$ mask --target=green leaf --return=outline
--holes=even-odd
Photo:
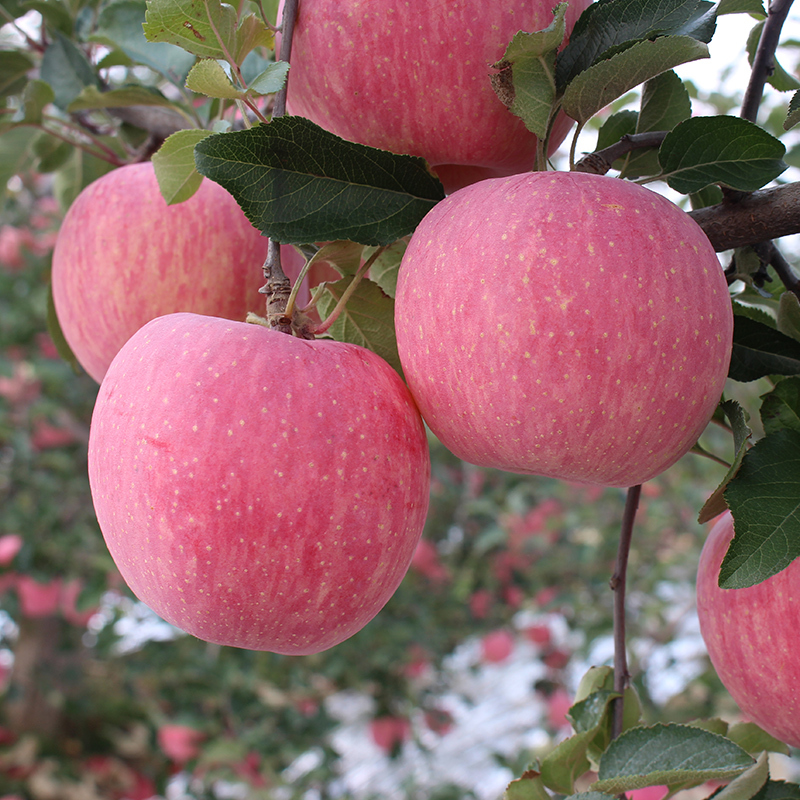
[[[48,26],[55,31],[59,31],[67,37],[71,37],[73,33],[73,20],[69,11],[62,3],[55,0],[27,0],[27,2],[21,3],[21,7],[27,10],[32,10],[40,13]]]
[[[52,87],[43,81],[35,79],[28,82],[22,94],[20,107],[13,118],[14,122],[30,124],[40,124],[42,120],[44,109],[48,104],[54,101],[54,93]]]
[[[266,125],[259,125],[248,130],[213,135],[197,145],[195,155],[198,170],[223,186],[233,195],[253,225],[266,235],[282,243],[301,243],[345,239],[369,245],[388,244],[413,231],[421,219],[444,195],[441,185],[421,158],[394,154],[343,140],[301,117],[284,116]]]
[[[790,751],[788,746],[774,737],[752,722],[742,722],[731,725],[726,736],[752,755],[756,755],[764,751],[774,752],[789,755]]]
[[[800,375],[800,343],[765,324],[736,313],[734,317],[734,328],[733,347],[729,375],[731,379],[741,382],[747,382],[771,375]]]
[[[562,102],[562,108],[568,115],[582,124],[611,102],[640,84],[682,63],[708,57],[708,46],[689,36],[665,36],[652,40],[642,41],[590,67],[572,80],[565,91]]]
[[[752,433],[747,423],[747,414],[736,401],[727,400],[721,403],[720,408],[724,415],[728,419],[732,429],[734,441],[734,457],[730,467],[720,484],[705,503],[698,516],[698,522],[702,524],[710,521],[728,509],[724,497],[724,491],[738,470],[746,452],[748,443]]]
[[[166,43],[149,42],[145,37],[143,30],[145,19],[146,6],[144,0],[119,0],[104,7],[100,12],[97,26],[90,40],[115,47],[124,52],[133,62],[146,66],[162,75],[177,86],[182,87],[189,71],[195,60],[193,55],[179,47]]]
[[[787,167],[781,159],[786,151],[783,144],[760,127],[746,120],[736,117],[717,116],[713,117],[694,117],[681,123],[667,135],[659,151],[659,160],[664,172],[662,176],[673,190],[686,194],[699,191],[712,183],[719,183],[741,191],[754,191],[780,175]]]
[[[604,121],[598,132],[598,139],[595,151],[601,150],[618,142],[623,136],[635,133],[638,120],[638,112],[631,109],[627,109],[622,111],[612,114]]]
[[[766,434],[771,434],[783,429],[789,429],[800,432],[800,375],[783,379],[776,384],[772,391],[761,396],[760,418]]]
[[[77,97],[69,105],[66,111],[73,112],[92,109],[113,108],[136,106],[157,106],[173,108],[174,104],[155,89],[138,85],[132,85],[104,92],[100,91],[96,86],[85,87]]]
[[[721,588],[745,588],[756,584],[781,571],[800,555],[800,431],[781,429],[767,435],[755,444],[746,454],[737,474],[730,483],[724,495],[735,520],[735,534],[721,567],[719,582]]]
[[[492,85],[496,94],[512,113],[521,118],[528,129],[541,139],[545,139],[556,93],[555,78],[555,65],[556,51],[563,41],[566,32],[565,15],[568,3],[561,3],[553,10],[554,20],[545,30],[531,33],[520,31],[515,35],[500,61],[492,66],[500,72],[491,76]]]
[[[402,259],[408,244],[409,237],[405,237],[390,245],[378,256],[371,266],[369,272],[370,279],[377,283],[384,292],[392,298],[396,296],[397,280]],[[364,259],[368,258],[372,255],[371,248],[364,250]]]
[[[51,286],[48,286],[47,301],[47,316],[46,318],[47,330],[54,344],[59,355],[64,361],[70,365],[76,374],[80,374],[82,370],[77,359],[66,340],[56,313]]]
[[[54,94],[53,102],[61,109],[66,109],[86,86],[98,86],[99,82],[91,64],[85,55],[77,48],[75,44],[60,33],[56,31],[54,39],[44,52],[41,65],[41,79],[52,87]]]
[[[360,345],[374,352],[383,358],[402,376],[402,369],[398,353],[394,325],[394,301],[382,292],[377,285],[368,279],[362,279],[352,296],[348,300],[346,306],[328,332],[336,340]],[[327,317],[339,301],[351,282],[349,277],[331,284],[327,283],[317,306],[323,319]]]
[[[248,87],[249,91],[262,96],[276,93],[281,90],[286,81],[289,70],[289,63],[279,61],[268,65],[266,69],[250,82]]]
[[[21,92],[28,80],[27,73],[35,67],[34,62],[23,52],[12,50],[0,50],[0,98],[17,94]]]
[[[777,329],[782,333],[800,342],[800,301],[795,293],[788,291],[784,291],[781,295],[778,303],[777,322]]]
[[[767,752],[761,752],[757,759],[756,763],[715,794],[715,800],[748,800],[758,793],[765,784],[769,777],[769,766]]]
[[[753,800],[800,800],[800,787],[796,784],[769,780],[758,794],[754,796]]]
[[[575,781],[589,770],[591,765],[587,756],[588,748],[596,732],[585,732],[579,734],[575,734],[561,741],[543,760],[541,764],[541,773],[543,781],[548,788],[560,794],[570,795],[574,790]]]
[[[216,0],[149,0],[143,27],[145,37],[149,42],[170,43],[202,58],[225,58],[225,52],[234,52],[237,21],[237,14],[233,6]]]
[[[503,800],[550,800],[550,796],[546,789],[539,773],[534,770],[527,770],[520,778],[513,781],[509,784],[503,796]]]
[[[168,205],[179,203],[189,199],[200,187],[203,177],[197,172],[194,159],[194,148],[196,144],[211,135],[209,131],[194,129],[189,129],[175,132],[165,140],[158,152],[153,155],[152,161],[161,193]]]
[[[192,68],[186,78],[186,85],[190,90],[210,97],[236,100],[244,97],[244,92],[237,89],[232,82],[222,65],[216,60],[209,58],[200,59]]]
[[[265,26],[261,18],[252,13],[243,15],[237,28],[235,46],[233,53],[234,60],[241,66],[246,57],[257,47],[264,47],[272,50],[274,46],[274,36],[272,31]]]
[[[777,61],[773,54],[771,65],[771,69],[767,74],[767,82],[774,88],[779,91],[795,91],[800,89],[800,82],[785,70]],[[764,19],[755,25],[751,30],[746,43],[746,49],[750,66],[752,67],[756,51],[760,40],[764,25]]]
[[[643,88],[640,108],[635,133],[641,133],[659,131],[670,131],[677,125],[690,117],[692,109],[689,94],[682,80],[674,71],[669,70],[646,82]],[[655,147],[644,150],[637,150],[629,154],[623,173],[624,177],[631,178],[660,173],[660,165]]]
[[[558,88],[562,90],[579,74],[604,57],[608,52],[635,42],[652,39],[658,36],[687,34],[704,42],[709,42],[714,30],[712,4],[695,0],[599,0],[588,7],[581,15],[570,36],[570,41],[556,58],[556,80]],[[710,14],[710,20],[697,27],[697,21]]]
[[[321,263],[326,263],[334,269],[342,276],[354,276],[361,265],[362,259],[363,246],[357,243],[349,241],[335,241],[325,245],[316,252],[310,260],[310,264]]]
[[[11,177],[24,171],[30,163],[32,138],[30,129],[19,127],[3,133],[0,137],[0,185],[5,186]]]
[[[757,16],[767,17],[762,0],[720,0],[717,7],[717,16],[738,13],[745,13]]]
[[[783,124],[784,130],[789,130],[800,122],[800,91],[794,93],[790,101],[787,113],[787,116]]]
[[[33,139],[32,150],[37,159],[34,166],[35,171],[42,174],[49,173],[61,168],[67,161],[73,150],[74,146],[57,138],[49,133],[43,131]]]
[[[589,788],[614,794],[655,785],[699,785],[709,780],[731,780],[753,765],[753,759],[737,745],[721,736],[692,726],[658,724],[651,727],[632,728],[613,741],[601,759],[597,781]]]

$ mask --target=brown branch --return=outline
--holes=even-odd
[[[725,201],[716,205],[694,210],[689,213],[705,232],[717,252],[758,243],[800,233],[800,181],[751,193],[736,202]]]
[[[616,160],[637,149],[660,147],[668,131],[656,131],[637,134],[627,134],[622,136],[619,141],[601,150],[589,153],[576,162],[573,171],[597,174],[606,174]]]

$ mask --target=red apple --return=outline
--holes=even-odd
[[[370,733],[375,744],[389,754],[410,737],[411,727],[409,720],[403,717],[381,716],[370,720]]]
[[[503,629],[499,629],[486,634],[481,641],[481,658],[484,663],[499,663],[504,661],[510,656],[514,649],[515,645],[515,641],[513,635],[507,630]]]
[[[173,314],[149,322],[130,339],[115,358],[101,386],[90,427],[89,476],[97,517],[112,556],[132,591],[164,619],[205,641],[299,656],[328,649],[356,632],[376,615],[396,589],[411,562],[427,513],[430,471],[426,433],[413,399],[397,373],[376,355],[360,347],[328,340],[304,341],[260,326],[191,314]]]
[[[80,364],[99,383],[114,356],[131,335],[153,317],[183,310],[244,321],[249,310],[263,315],[266,301],[258,291],[264,282],[261,266],[266,256],[267,240],[250,224],[230,194],[216,183],[206,179],[192,199],[169,207],[160,194],[152,163],[146,162],[117,168],[86,187],[68,210],[58,235],[52,262],[52,284],[55,307],[64,335]],[[287,259],[300,259],[292,248],[283,248]]]
[[[749,588],[724,590],[718,587],[720,566],[734,534],[733,517],[727,512],[714,523],[703,548],[698,566],[697,589],[697,608],[701,632],[712,663],[722,682],[745,715],[775,737],[793,747],[800,747],[800,699],[797,692],[797,682],[800,675],[800,599],[797,588],[800,577],[800,561],[795,560],[787,568],[765,581]]]
[[[395,152],[421,156],[433,167],[449,192],[483,178],[514,174],[534,167],[537,140],[520,119],[511,114],[495,94],[490,81],[491,65],[500,60],[513,36],[520,30],[537,31],[553,22],[552,0],[510,0],[501,3],[482,0],[419,0],[399,5],[389,0],[302,0],[293,37],[287,106],[289,113],[303,116],[345,139]],[[551,140],[551,153],[560,144],[573,122],[561,114]],[[567,11],[568,32],[590,0],[574,0]]]
[[[478,465],[610,486],[631,486],[646,481],[669,467],[692,447],[713,413],[725,383],[732,347],[732,311],[723,270],[704,232],[687,214],[655,192],[615,178],[582,173],[540,172],[481,182],[456,192],[433,208],[417,227],[401,264],[395,308],[398,346],[405,376],[424,418],[436,435],[458,457]]]

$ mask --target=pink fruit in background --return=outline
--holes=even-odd
[[[250,224],[230,194],[216,183],[205,179],[197,193],[187,201],[168,207],[160,193],[151,162],[124,165],[93,182],[82,191],[64,218],[52,257],[52,284],[55,307],[64,334],[80,364],[99,383],[114,356],[131,335],[152,318],[183,310],[244,321],[248,311],[264,314],[265,300],[257,291],[265,283],[260,267],[266,255],[267,240]]]
[[[382,716],[370,720],[370,733],[375,744],[387,753],[391,752],[409,738],[411,730],[411,726],[408,719],[400,717]]]
[[[481,0],[418,0],[400,5],[387,0],[302,0],[292,42],[290,87],[287,100],[289,113],[304,116],[340,137],[394,152],[423,156],[436,171],[448,192],[483,178],[514,174],[533,168],[537,141],[521,120],[510,113],[495,94],[490,81],[491,65],[500,60],[513,36],[520,30],[533,32],[553,23],[552,8],[557,4],[548,0],[510,0],[504,3]],[[562,114],[556,123],[549,150],[554,151],[573,123]],[[569,5],[566,18],[568,32],[590,0],[577,0]],[[332,59],[336,68],[321,68],[321,64]]]
[[[644,482],[668,468],[692,447],[717,406],[726,378],[732,346],[732,311],[723,270],[702,229],[684,212],[656,193],[618,179],[582,173],[542,172],[485,181],[466,188],[443,200],[421,221],[405,253],[399,275],[395,311],[399,352],[408,384],[429,427],[452,452],[468,462],[507,470],[612,486],[628,486]]]
[[[481,654],[482,660],[486,663],[498,663],[507,659],[513,651],[515,643],[513,635],[508,630],[500,629],[489,633],[484,636],[481,641]]]
[[[24,544],[23,538],[18,534],[5,534],[0,537],[0,566],[6,566],[10,564]]]
[[[763,582],[749,588],[724,590],[718,587],[720,566],[734,534],[733,516],[728,511],[714,523],[703,548],[698,566],[697,589],[697,608],[701,631],[712,663],[720,679],[745,715],[775,737],[794,747],[800,747],[800,700],[796,690],[800,667],[800,600],[797,589],[800,578],[800,561],[795,560],[787,568]]]
[[[430,466],[425,428],[406,386],[385,360],[362,348],[329,340],[305,341],[255,325],[190,314],[173,314],[151,321],[131,338],[112,363],[99,393],[92,420],[89,445],[89,478],[99,524],[118,568],[134,593],[166,620],[200,638],[220,644],[299,655],[328,649],[361,629],[388,601],[408,569],[427,514]]]
[[[31,618],[39,618],[55,614],[59,608],[62,588],[62,583],[60,579],[55,579],[46,583],[42,583],[27,575],[21,575],[17,578],[16,587],[22,615]]]
[[[173,761],[182,764],[198,756],[200,751],[199,744],[204,738],[203,732],[189,726],[177,724],[164,724],[158,730],[157,737],[159,746],[164,754]]]

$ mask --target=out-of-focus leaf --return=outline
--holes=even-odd
[[[694,117],[681,123],[667,135],[659,151],[659,158],[663,171],[663,177],[674,190],[687,194],[699,191],[710,184],[719,183],[741,191],[754,191],[780,175],[788,167],[782,160],[785,150],[784,145],[757,125],[737,117],[718,116],[714,117]]]
[[[421,158],[397,155],[340,139],[304,118],[286,116],[247,130],[211,136],[195,146],[195,159],[199,171],[219,183],[233,195],[253,225],[278,242],[292,244],[336,240],[349,240],[368,245],[388,244],[413,231],[421,219],[444,195],[441,185]]]
[[[12,50],[0,50],[0,98],[17,94],[22,90],[28,80],[27,73],[35,67],[34,63],[24,52]]]
[[[746,453],[739,470],[726,489],[725,498],[735,520],[736,533],[721,566],[719,584],[721,588],[745,588],[756,584],[781,571],[800,555],[800,432],[789,429],[781,429],[767,435],[759,441]]]
[[[41,65],[41,79],[52,87],[54,98],[53,102],[61,109],[66,109],[86,86],[98,86],[99,82],[94,70],[86,56],[77,48],[75,44],[57,31],[54,38],[45,51]]]
[[[797,91],[800,87],[800,82],[783,68],[773,55],[771,66],[772,68],[767,74],[767,81],[774,88],[779,91]],[[756,51],[760,40],[764,25],[763,19],[755,25],[751,30],[746,43],[746,49],[750,66],[752,67]]]
[[[761,421],[766,434],[777,432],[782,429],[791,429],[800,433],[800,376],[786,378],[778,382],[772,390],[761,397],[762,402],[760,410]]]
[[[153,106],[174,107],[173,103],[166,98],[157,90],[137,85],[133,85],[102,92],[95,86],[88,86],[83,89],[76,99],[71,102],[67,109],[70,112],[92,109],[109,108],[117,108],[141,105]]]
[[[781,753],[788,756],[790,752],[789,746],[769,734],[753,722],[741,722],[730,726],[727,736],[733,741],[749,753],[756,755],[764,751]]]
[[[800,91],[794,93],[790,101],[786,118],[783,124],[784,130],[789,130],[800,122]]]
[[[161,193],[168,205],[179,203],[189,199],[199,188],[204,178],[196,170],[194,159],[194,146],[211,134],[208,130],[188,129],[174,133],[166,139],[157,153],[151,158]]]
[[[51,85],[37,78],[28,82],[22,94],[22,101],[17,113],[13,116],[13,121],[18,123],[37,124],[41,123],[44,110],[47,105],[54,101],[54,93]]]
[[[20,5],[25,9],[36,11],[41,14],[47,25],[54,30],[58,31],[68,37],[71,37],[73,32],[73,20],[71,15],[65,5],[57,0],[28,0]]]
[[[763,323],[737,313],[734,317],[734,329],[733,348],[729,376],[736,381],[747,382],[771,375],[800,375],[800,343]]]

